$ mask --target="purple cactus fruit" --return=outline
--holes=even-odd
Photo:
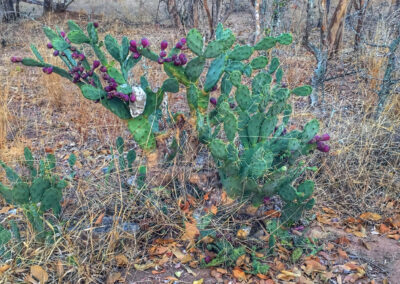
[[[160,45],[161,46],[161,50],[165,51],[163,50],[167,49],[168,45],[168,42],[165,40],[163,40]]]
[[[165,58],[167,56],[167,52],[164,50],[162,50],[159,55],[161,58]]]
[[[74,80],[79,80],[81,77],[82,76],[78,73],[75,73],[74,76]]]
[[[15,63],[22,62],[22,58],[20,57],[13,56],[12,58],[11,56],[11,62]]]
[[[130,46],[129,49],[132,53],[138,52],[137,51],[137,47]]]
[[[287,130],[288,129],[284,128],[281,134],[281,136],[283,136],[287,134]]]
[[[115,82],[112,82],[110,85],[113,90],[116,90],[118,86],[119,85]]]
[[[79,55],[77,52],[73,52],[71,56],[72,56],[72,58],[76,59],[80,56]]]
[[[181,53],[179,56],[179,60],[181,61],[181,65],[185,65],[187,62],[187,58],[185,54]]]
[[[59,55],[59,51],[57,50],[56,49],[53,53],[53,56],[58,56]]]
[[[85,55],[83,54],[79,54],[78,59],[81,61],[85,60]]]
[[[129,43],[129,45],[133,47],[137,47],[137,45],[136,40],[131,40]]]
[[[314,136],[314,137],[316,141],[317,142],[321,141],[321,137],[318,135]]]
[[[74,52],[75,51],[77,50],[76,47],[72,46],[71,45],[70,50]]]
[[[163,58],[159,57],[158,60],[158,64],[163,64],[164,62]]]
[[[130,97],[130,102],[132,102],[132,103],[136,101],[136,97],[135,94],[132,93]]]
[[[287,88],[288,87],[287,83],[283,83],[281,84],[282,88]]]
[[[180,66],[181,64],[181,62],[179,58],[176,58],[174,61],[174,65],[176,66]]]
[[[83,73],[82,76],[83,79],[87,79],[89,75],[87,74],[89,73]]]
[[[53,47],[52,43],[47,43],[47,47],[48,49],[52,49]]]
[[[65,41],[69,44],[71,44],[71,42],[69,38],[65,38]]]
[[[313,144],[317,142],[316,138],[314,137],[307,143],[309,144]]]
[[[83,73],[85,69],[84,68],[82,65],[80,68],[79,66],[79,72]]]
[[[133,58],[136,59],[137,59],[141,56],[140,55],[138,52],[134,52],[133,54]]]
[[[108,80],[109,83],[112,84],[110,83],[116,84],[116,82],[114,78],[110,77]]]
[[[53,71],[53,67],[51,66],[47,67],[43,67],[43,69],[42,69],[44,73],[49,74],[51,74]]]
[[[99,27],[99,23],[98,22],[94,22],[93,24],[95,28],[98,28]]]
[[[326,144],[320,141],[318,142],[317,143],[317,149],[322,152],[325,152],[326,153],[330,151],[330,149],[329,145]]]
[[[270,197],[264,197],[263,202],[265,204],[271,203],[269,202],[271,201]]]
[[[67,35],[66,34],[64,31],[61,31],[60,34],[63,38]]]
[[[183,45],[185,45],[187,41],[186,38],[181,38],[180,41]]]
[[[109,81],[110,76],[106,73],[103,74],[103,79],[107,81],[108,79]]]
[[[165,57],[164,62],[168,62],[166,63],[171,62],[172,62],[172,58],[166,58]]]
[[[178,57],[178,55],[177,54],[173,54],[171,58],[172,61],[175,61]]]
[[[204,260],[207,265],[210,261],[211,262],[212,259],[211,256],[206,256],[204,259]]]
[[[100,71],[104,73],[107,72],[107,67],[103,66],[101,66]]]
[[[111,86],[106,86],[104,89],[107,93],[112,91],[113,90]]]
[[[211,98],[210,99],[210,103],[215,106],[217,103],[217,99],[213,97]]]
[[[217,84],[212,87],[211,92],[212,92],[216,91],[218,87]]]
[[[183,45],[181,42],[178,42],[175,47],[175,48],[180,49],[182,49]]]
[[[93,69],[97,69],[100,65],[100,61],[96,60],[94,60],[93,63]]]
[[[88,76],[92,77],[94,75],[94,71],[93,70],[89,70],[88,72]]]
[[[237,106],[233,103],[229,103],[230,108],[233,109]]]
[[[330,139],[330,135],[326,133],[322,135],[320,139],[320,141],[329,141]]]
[[[299,232],[303,231],[305,228],[304,226],[298,226],[292,229],[295,230]]]
[[[148,39],[146,38],[142,38],[141,41],[142,46],[145,48],[149,46],[150,44]]]

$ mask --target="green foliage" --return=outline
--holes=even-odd
[[[0,164],[5,171],[10,186],[6,186],[0,182],[0,196],[4,198],[6,202],[18,207],[22,207],[33,227],[38,233],[39,238],[43,237],[40,235],[44,230],[44,223],[43,214],[51,209],[55,216],[59,216],[61,209],[62,191],[68,184],[65,179],[61,179],[56,173],[55,159],[54,155],[49,155],[37,163],[40,165],[35,165],[33,156],[29,148],[24,148],[25,164],[30,171],[30,175],[22,177],[0,160]],[[76,161],[76,157],[71,155],[69,161],[69,165],[72,169]],[[39,208],[36,204],[40,204]]]
[[[306,124],[302,131],[294,130],[287,132],[286,128],[289,124],[292,108],[288,101],[291,95],[304,96],[311,94],[311,87],[306,85],[291,90],[282,86],[283,70],[277,57],[272,57],[269,61],[269,50],[280,45],[289,45],[292,41],[292,35],[266,36],[253,46],[245,45],[234,45],[236,38],[231,29],[224,29],[221,23],[216,27],[216,39],[205,45],[202,34],[196,29],[190,30],[186,38],[187,46],[194,56],[186,65],[165,61],[147,46],[138,45],[133,47],[127,38],[123,37],[120,44],[112,35],[106,35],[104,41],[100,41],[94,23],[89,23],[86,32],[72,21],[68,21],[70,30],[68,37],[72,44],[89,45],[103,66],[102,76],[116,82],[118,95],[104,89],[98,75],[94,74],[90,82],[86,79],[80,79],[77,83],[84,97],[93,101],[100,101],[103,106],[127,122],[128,127],[134,139],[146,154],[156,150],[156,137],[159,133],[157,125],[160,105],[165,92],[179,92],[181,86],[185,88],[189,106],[197,128],[199,141],[207,145],[215,161],[223,187],[231,197],[249,199],[256,205],[260,205],[264,197],[278,195],[285,202],[281,219],[289,223],[297,221],[301,216],[303,211],[311,209],[315,201],[311,198],[314,187],[311,181],[306,181],[298,185],[297,179],[308,169],[298,160],[315,149],[316,145],[308,143],[319,130],[318,120],[313,120]],[[143,113],[130,115],[136,102],[132,97],[138,89],[127,84],[127,74],[142,59],[161,62],[169,79],[158,83],[159,91],[154,91],[144,76],[140,80],[141,89],[146,93],[146,103]],[[67,71],[54,66],[52,71],[75,82],[75,80],[68,72],[81,65],[73,57],[72,46],[61,34],[45,27],[44,32],[51,41],[55,49],[65,54],[60,57],[67,67]],[[128,162],[123,156],[123,142],[120,138],[116,146],[121,158],[118,165],[124,170],[137,155],[132,153],[127,155]],[[43,62],[36,49],[31,47],[38,60],[24,59],[22,63],[29,66],[50,67],[51,65]],[[213,106],[209,106],[210,93],[218,89],[220,85],[221,94],[217,100],[213,98]],[[169,57],[183,55],[178,46],[169,50]],[[0,188],[3,195],[9,199],[15,199],[2,184]],[[18,192],[25,192],[24,188],[31,185],[18,181]],[[103,51],[103,45],[114,60],[109,63]],[[91,67],[85,58],[81,63],[87,71]],[[34,196],[41,196],[41,188],[37,189]],[[19,200],[24,201],[27,197],[21,193]],[[57,207],[43,206],[57,211]],[[141,168],[142,175],[147,169]],[[250,87],[243,82],[251,82]],[[175,140],[172,148],[177,148]],[[45,190],[41,199],[47,195]],[[78,51],[84,49],[73,47]],[[10,171],[9,176],[14,177]]]

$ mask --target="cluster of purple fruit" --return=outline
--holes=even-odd
[[[210,103],[215,106],[217,105],[217,99],[215,97],[211,97],[210,99]],[[229,103],[230,108],[233,109],[237,106],[233,103]],[[215,90],[214,89],[214,87],[216,91],[216,87],[215,85],[211,91]]]
[[[129,50],[133,53],[133,57],[134,59],[138,59],[140,56],[140,54],[137,48],[137,42],[135,40],[131,40],[130,42],[130,46]],[[141,44],[143,48],[147,48],[150,44],[149,40],[146,38],[142,38],[141,40]]]
[[[319,151],[324,152],[326,153],[330,151],[330,146],[324,143],[325,141],[329,141],[330,139],[330,138],[329,134],[324,134],[321,136],[317,135],[308,142],[310,144],[317,144],[317,148]]]
[[[84,60],[85,56],[82,54],[75,53],[71,56],[73,56],[73,58],[79,59],[79,61],[76,66],[71,69],[70,72],[73,78],[73,82],[76,83],[80,82],[81,79],[85,80],[88,79],[88,81],[92,86],[96,87],[96,85],[93,79],[88,77],[92,77],[94,75],[94,71],[100,66],[100,61],[96,60],[93,63],[91,69],[85,72],[85,68],[82,66],[82,62],[80,61]]]
[[[16,63],[22,62],[23,59],[21,57],[13,56],[11,58],[11,62]]]
[[[184,65],[189,61],[184,53],[177,54],[173,54],[171,57],[167,57],[167,53],[166,50],[168,46],[168,42],[165,40],[163,40],[160,45],[161,50],[159,54],[158,62],[159,64],[163,64],[165,62],[170,63],[168,62],[173,62],[175,66],[182,66]],[[186,49],[185,44],[186,46],[186,38],[181,38],[177,44],[176,43],[175,48],[180,50],[184,50]]]
[[[104,89],[107,93],[107,98],[110,99],[114,97],[118,98],[126,102],[130,102],[128,101],[134,102],[136,101],[136,97],[134,93],[129,94],[125,94],[117,91],[118,84],[117,83],[112,77],[107,74],[107,67],[103,66],[101,66],[100,70],[103,74],[102,77],[108,84]],[[100,65],[100,62],[97,63]]]

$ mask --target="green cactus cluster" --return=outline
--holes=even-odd
[[[25,165],[29,170],[30,175],[27,177],[18,175],[14,170],[0,160],[0,165],[4,170],[10,185],[9,187],[0,182],[0,194],[5,200],[8,203],[24,209],[24,211],[35,231],[40,232],[44,232],[44,223],[43,216],[44,212],[51,210],[55,216],[59,215],[61,211],[62,190],[68,185],[67,180],[61,178],[55,173],[56,165],[55,155],[49,153],[46,158],[41,160],[36,164],[33,156],[29,148],[24,148]],[[76,157],[72,154],[69,159],[69,164],[72,169],[76,161]]]
[[[315,143],[309,143],[316,135],[319,129],[318,120],[312,120],[301,130],[286,131],[292,112],[292,108],[288,101],[291,95],[308,96],[312,91],[309,85],[289,89],[282,82],[284,73],[278,58],[272,57],[270,51],[278,45],[289,45],[292,41],[291,34],[282,34],[276,37],[266,36],[254,45],[235,45],[236,38],[232,31],[219,24],[214,40],[205,45],[202,34],[194,28],[167,53],[168,42],[162,41],[160,56],[153,52],[147,39],[143,38],[140,45],[124,37],[120,43],[109,34],[103,41],[99,40],[96,27],[92,22],[88,24],[86,34],[74,21],[68,21],[70,31],[67,35],[58,29],[54,31],[47,27],[43,30],[51,42],[48,47],[54,48],[56,53],[67,66],[66,70],[47,64],[34,46],[31,48],[38,60],[13,58],[12,62],[21,62],[25,65],[43,67],[46,74],[54,72],[76,83],[80,88],[85,98],[98,102],[122,119],[127,121],[128,127],[138,145],[148,153],[156,149],[156,132],[152,126],[161,103],[166,92],[178,92],[181,87],[185,88],[191,117],[196,121],[199,141],[206,144],[217,166],[222,184],[231,197],[251,199],[254,205],[261,205],[264,199],[273,195],[279,195],[285,203],[281,217],[284,221],[293,222],[299,219],[303,211],[312,208],[314,201],[311,197],[315,184],[309,180],[293,186],[304,171],[308,169],[299,159],[318,147]],[[128,85],[128,72],[143,58],[162,64],[164,70],[168,77],[157,91],[153,90],[144,76],[140,80],[140,85],[146,95],[146,101],[143,112],[133,118],[129,108],[136,99],[133,86]],[[83,44],[91,47],[99,60],[91,67],[84,54],[80,52]],[[185,44],[192,55],[189,61],[183,52]],[[210,94],[218,89],[220,94],[217,98],[210,98]],[[101,62],[102,75],[94,73]],[[104,45],[110,56],[106,56],[102,49]],[[124,162],[120,160],[120,166],[125,167]],[[251,81],[250,87],[244,82]],[[329,151],[328,145],[324,150]],[[107,82],[108,86],[102,87]]]

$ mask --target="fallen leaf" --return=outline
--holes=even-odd
[[[237,233],[237,237],[241,239],[246,239],[248,236],[251,230],[251,228],[249,227],[246,227],[239,229]]]
[[[373,221],[377,221],[381,219],[383,217],[379,215],[379,214],[371,212],[366,212],[362,214],[358,217],[365,220]]]
[[[48,280],[48,274],[41,266],[35,265],[30,267],[30,274],[39,281],[40,281],[41,284],[46,283]]]
[[[294,273],[290,271],[282,270],[280,274],[278,276],[277,274],[277,279],[286,281],[290,281],[301,276],[302,275],[298,273]]]
[[[210,275],[216,279],[219,284],[220,282],[223,283],[223,281],[222,274],[215,270],[212,270],[210,273]]]
[[[256,275],[258,277],[263,280],[265,280],[269,279],[269,277],[263,274],[260,274],[260,273]]]
[[[332,209],[327,207],[323,207],[322,209],[325,213],[329,214],[336,215],[336,212]]]
[[[371,250],[371,249],[370,245],[366,242],[360,239],[359,242],[362,246],[364,246],[367,250]]]
[[[56,265],[56,268],[57,274],[60,278],[61,277],[64,275],[64,268],[62,263],[59,259]]]
[[[156,266],[156,264],[152,262],[148,262],[148,263],[140,265],[138,264],[134,264],[134,268],[137,270],[142,271],[152,268]]]
[[[193,284],[203,284],[204,280],[203,278],[198,280],[193,281]]]
[[[400,214],[399,214],[394,217],[392,222],[391,222],[393,227],[395,227],[400,228]]]
[[[165,270],[167,269],[163,269],[159,271],[155,270],[152,270],[152,272],[150,272],[154,275],[161,274],[167,271]]]
[[[389,227],[384,224],[380,224],[378,229],[379,233],[383,235],[383,234],[387,234],[390,230]]]
[[[6,271],[12,266],[9,265],[4,265],[0,267],[0,275]]]
[[[345,251],[340,248],[338,248],[338,253],[339,257],[344,258],[342,259],[347,259],[348,257],[347,253]]]
[[[5,206],[7,207],[2,207],[4,208],[0,209],[0,214],[4,214],[7,213],[12,209],[14,208],[11,206]]]
[[[210,211],[212,213],[215,215],[217,214],[218,210],[218,208],[214,205],[212,205]]]
[[[122,267],[127,266],[129,262],[128,258],[124,255],[122,254],[118,254],[120,255],[115,256],[115,261],[116,259],[117,266]]]
[[[400,234],[392,234],[394,235],[389,235],[386,237],[393,239],[397,241],[400,239]]]
[[[366,233],[362,231],[355,231],[351,233],[353,233],[353,235],[354,235],[361,238],[365,238],[366,237]]]
[[[121,279],[121,273],[117,272],[118,273],[112,273],[108,275],[106,282],[106,284],[113,284]]]
[[[245,263],[246,255],[244,254],[242,255],[241,256],[237,258],[236,263],[236,267],[240,267],[241,266]]]
[[[105,212],[104,212],[101,214],[100,215],[96,220],[94,223],[94,225],[101,225],[104,217],[105,216]]]
[[[323,224],[330,225],[331,223],[331,218],[327,216],[323,215],[317,214],[317,220],[318,222]]]
[[[314,272],[322,272],[326,270],[326,266],[323,265],[319,262],[315,260],[309,259],[311,260],[306,260],[305,263],[306,266],[305,266],[304,270],[306,274],[310,274]]]
[[[260,207],[256,207],[254,206],[250,205],[246,207],[246,213],[251,216],[255,216],[259,208]]]
[[[172,252],[175,256],[177,258],[180,260],[184,259],[185,255],[177,248],[173,248],[172,251]]]
[[[169,283],[173,282],[174,281],[178,281],[180,280],[175,277],[171,276],[168,276],[163,279],[170,281]]]
[[[237,267],[235,267],[232,272],[233,272],[233,275],[236,279],[241,280],[246,280],[246,275],[244,271]]]
[[[216,268],[216,271],[222,274],[228,274],[228,271],[226,269],[220,268]]]
[[[165,246],[152,246],[149,250],[149,254],[153,256],[156,255],[162,255],[166,253],[170,250],[169,247]]]
[[[276,218],[280,217],[281,213],[279,211],[275,210],[271,209],[273,210],[269,210],[265,212],[264,211],[264,215],[271,218]]]
[[[346,245],[350,244],[350,240],[344,236],[340,237],[336,240],[336,242],[337,244]]]
[[[193,241],[200,233],[196,225],[196,221],[193,221],[193,223],[189,222],[185,222],[185,232],[181,238],[183,240]]]

